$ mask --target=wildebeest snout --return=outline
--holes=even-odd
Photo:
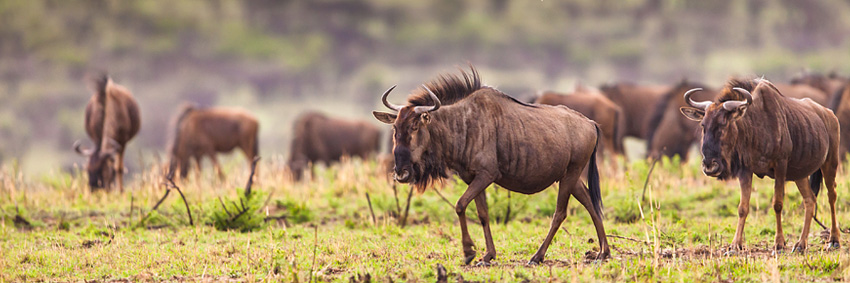
[[[702,166],[703,168],[703,172],[708,176],[716,177],[717,176],[722,172],[722,163],[718,162],[716,159],[708,159],[704,160]]]

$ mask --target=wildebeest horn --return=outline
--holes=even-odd
[[[691,98],[690,98],[693,93],[703,90],[702,88],[695,88],[688,91],[684,94],[684,98],[686,102],[686,103],[695,108],[698,108],[704,110],[710,105],[713,103],[709,101],[694,102]]]
[[[725,110],[730,111],[737,109],[739,106],[752,103],[752,97],[751,93],[747,90],[742,88],[736,87],[732,90],[737,91],[745,96],[746,100],[747,101],[727,101],[723,103],[723,106]]]
[[[439,99],[427,86],[423,85],[422,86],[423,88],[428,91],[429,95],[431,99],[435,104],[434,106],[416,106],[414,109],[415,113],[419,114],[424,113],[435,111],[441,107],[441,103]]]
[[[387,101],[388,94],[398,85],[394,85],[387,90],[385,92],[382,96],[382,101],[384,105],[390,109],[395,111],[399,111],[402,107],[403,106],[396,105],[391,103]]]
[[[73,147],[76,152],[81,155],[86,156],[90,156],[94,151],[95,150],[89,149],[81,149],[82,145],[82,143],[80,140],[76,140],[78,141],[75,141]]]

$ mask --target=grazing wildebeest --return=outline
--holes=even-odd
[[[686,80],[682,80],[661,98],[651,111],[651,115],[649,126],[649,132],[647,138],[647,149],[648,157],[654,158],[658,158],[662,156],[672,157],[676,155],[680,155],[682,163],[687,160],[690,147],[699,140],[701,134],[697,131],[698,123],[690,120],[681,115],[679,109],[687,105],[682,99],[682,95],[686,92],[694,88],[700,88],[704,90],[693,94],[694,98],[698,100],[710,100],[714,98],[717,92],[706,87],[704,85]]]
[[[652,85],[639,85],[631,83],[605,84],[599,88],[605,96],[616,104],[621,107],[625,116],[625,129],[620,137],[619,144],[622,144],[622,139],[628,136],[643,139],[647,138],[649,131],[649,124],[652,113],[647,109],[652,109],[660,98],[671,89],[669,86]]]
[[[706,175],[720,179],[738,178],[741,188],[742,195],[738,209],[739,218],[735,236],[732,242],[733,248],[742,249],[744,242],[744,226],[749,210],[753,173],[760,178],[766,176],[775,179],[773,204],[776,220],[775,248],[780,251],[786,247],[781,219],[786,181],[794,181],[804,200],[805,214],[802,232],[793,250],[805,251],[810,227],[816,204],[816,197],[822,181],[826,184],[832,219],[828,248],[840,247],[835,211],[836,191],[835,177],[838,164],[839,123],[832,111],[815,103],[809,99],[794,99],[783,96],[775,86],[766,80],[730,80],[714,101],[694,102],[690,97],[697,89],[686,92],[683,98],[690,106],[681,108],[681,112],[690,119],[700,121],[703,132],[701,151],[704,157],[703,170]]]
[[[395,105],[386,101],[392,87],[382,95],[382,103],[396,113],[373,111],[373,115],[381,122],[394,125],[394,142],[395,180],[404,183],[410,183],[421,192],[437,181],[447,177],[447,170],[453,171],[469,186],[455,206],[460,225],[465,264],[469,264],[475,256],[474,245],[468,232],[465,210],[471,201],[475,201],[486,240],[486,252],[479,264],[488,264],[496,255],[490,229],[485,189],[493,182],[508,190],[525,194],[534,194],[547,188],[556,181],[560,182],[556,209],[547,237],[528,263],[537,264],[541,262],[555,234],[566,217],[567,204],[571,195],[577,198],[589,213],[596,229],[600,247],[597,258],[607,258],[610,253],[602,221],[602,203],[596,159],[596,150],[601,134],[595,122],[564,106],[534,105],[523,103],[491,87],[482,86],[477,71],[471,66],[471,73],[461,72],[462,76],[445,75],[425,84],[410,95],[406,106]],[[581,171],[589,165],[587,187],[580,180]]]
[[[105,74],[100,74],[89,78],[89,86],[94,92],[85,109],[85,131],[95,145],[90,149],[82,149],[79,141],[75,142],[74,148],[76,152],[89,157],[86,167],[89,177],[89,185],[91,189],[104,188],[111,191],[116,180],[119,191],[123,192],[124,156],[126,145],[138,132],[140,128],[140,113],[138,105],[130,91],[124,87],[115,83]]]
[[[829,97],[836,95],[841,88],[848,82],[847,78],[840,77],[836,73],[832,72],[828,76],[820,73],[804,73],[791,79],[791,84],[803,84],[811,86],[820,90]]]
[[[847,157],[847,153],[850,152],[850,84],[848,84],[833,95],[829,104],[829,108],[833,111],[838,118],[840,123],[840,138],[839,155],[841,160],[845,160]]]
[[[256,118],[242,109],[221,107],[203,108],[196,107],[190,103],[185,103],[175,114],[172,120],[172,130],[173,136],[169,138],[168,152],[170,156],[169,167],[169,173],[173,175],[179,166],[180,177],[187,177],[190,165],[190,159],[194,158],[196,165],[196,171],[200,176],[201,164],[204,156],[210,157],[219,178],[224,177],[217,159],[216,154],[220,152],[229,152],[238,147],[242,150],[248,160],[249,166],[258,154],[258,135],[259,125]]]
[[[296,120],[293,127],[293,133],[294,137],[291,144],[290,156],[288,164],[295,180],[301,180],[304,169],[311,163],[322,162],[327,166],[334,162],[339,161],[342,156],[355,156],[365,159],[380,151],[380,130],[375,126],[365,121],[351,121],[331,118],[318,112],[307,112],[300,115]]]
[[[622,139],[619,137],[625,129],[625,124],[623,110],[617,105],[600,93],[585,89],[581,90],[568,95],[550,91],[545,91],[540,94],[534,102],[536,104],[559,105],[564,105],[571,109],[575,110],[594,121],[598,124],[602,134],[602,142],[604,150],[600,150],[599,153],[606,152],[611,158],[616,154],[622,154]]]

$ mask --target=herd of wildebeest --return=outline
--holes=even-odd
[[[775,250],[786,248],[781,219],[786,181],[794,181],[802,196],[805,215],[803,229],[792,251],[805,251],[820,185],[827,187],[831,225],[827,249],[840,247],[835,213],[837,168],[850,146],[850,79],[831,74],[804,73],[786,84],[773,83],[763,78],[731,78],[722,87],[711,87],[685,79],[671,86],[611,82],[596,89],[580,86],[572,93],[540,92],[531,99],[519,100],[481,82],[478,71],[471,65],[468,71],[441,75],[410,92],[406,104],[396,105],[387,99],[395,85],[384,93],[380,100],[391,112],[372,111],[376,120],[392,126],[391,153],[384,157],[395,182],[408,183],[421,192],[453,173],[469,185],[456,204],[462,236],[463,261],[468,265],[476,256],[467,227],[465,209],[474,200],[486,240],[486,251],[477,264],[486,265],[497,255],[490,230],[485,189],[494,183],[512,192],[535,194],[559,182],[557,204],[548,234],[528,263],[540,263],[566,215],[569,197],[575,197],[589,212],[599,240],[598,259],[611,255],[602,220],[602,201],[597,158],[624,154],[623,138],[630,137],[646,140],[648,159],[679,155],[684,162],[692,145],[700,147],[704,175],[722,180],[738,179],[741,191],[737,226],[731,250],[744,249],[744,225],[748,214],[753,175],[776,179],[773,206],[776,219]],[[193,158],[199,170],[202,158],[208,156],[221,176],[216,154],[240,148],[251,162],[258,154],[258,120],[245,110],[224,107],[200,108],[187,103],[173,117],[169,136],[167,176],[186,177]],[[88,150],[75,143],[75,151],[89,157],[86,168],[91,188],[123,188],[123,156],[127,143],[140,131],[140,110],[131,93],[104,74],[89,79],[93,94],[86,108],[85,130],[95,145]],[[288,169],[297,181],[313,163],[331,164],[343,156],[374,157],[380,152],[381,130],[369,122],[333,118],[317,112],[302,113],[294,122]]]

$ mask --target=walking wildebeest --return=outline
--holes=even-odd
[[[126,145],[138,132],[140,128],[140,113],[139,108],[131,92],[124,87],[115,83],[105,74],[100,74],[89,78],[89,85],[94,93],[91,97],[85,109],[85,131],[95,145],[90,149],[82,149],[79,141],[75,142],[74,147],[76,152],[89,158],[86,167],[89,177],[89,185],[91,189],[104,188],[111,191],[116,180],[119,191],[123,192],[124,156]]]
[[[639,85],[631,83],[605,84],[599,88],[605,96],[623,109],[625,124],[625,129],[620,137],[619,144],[622,144],[622,139],[629,136],[641,139],[647,139],[651,114],[648,110],[652,108],[662,96],[670,90],[670,86],[650,85]]]
[[[847,84],[832,96],[829,107],[835,114],[838,118],[840,125],[840,138],[839,155],[841,160],[845,160],[847,157],[847,153],[850,152],[850,84]]]
[[[406,106],[395,105],[388,102],[387,97],[394,87],[387,90],[382,96],[382,103],[396,113],[373,111],[373,115],[381,122],[394,125],[394,142],[395,180],[404,183],[409,183],[421,192],[434,183],[447,177],[447,170],[452,170],[469,186],[455,206],[462,234],[462,245],[465,264],[469,264],[475,256],[474,245],[468,231],[465,210],[471,201],[475,201],[485,236],[486,252],[479,264],[487,265],[497,255],[490,229],[485,189],[493,182],[510,191],[533,195],[547,188],[556,181],[560,182],[556,209],[548,234],[539,249],[530,259],[529,264],[540,264],[558,229],[566,217],[567,204],[571,195],[577,198],[589,213],[596,229],[600,247],[597,258],[607,258],[610,253],[602,221],[602,203],[596,159],[596,149],[602,134],[595,122],[564,106],[532,105],[521,102],[491,87],[482,86],[477,71],[471,66],[471,74],[462,71],[460,76],[441,76],[411,93]],[[581,171],[589,165],[587,187],[580,180]]]
[[[738,210],[739,218],[735,236],[732,242],[733,249],[742,249],[744,244],[744,226],[750,207],[753,173],[760,178],[766,176],[775,179],[773,205],[776,219],[775,250],[782,250],[785,246],[781,217],[785,192],[785,181],[794,181],[804,200],[805,214],[802,232],[793,250],[804,251],[807,247],[807,240],[821,182],[825,183],[830,204],[831,226],[828,248],[840,247],[835,211],[836,191],[835,177],[838,164],[839,123],[832,111],[815,103],[810,99],[794,99],[783,96],[775,86],[766,80],[733,80],[729,81],[714,101],[695,102],[690,98],[698,88],[685,92],[684,99],[690,106],[681,108],[681,113],[690,119],[699,121],[703,132],[701,151],[704,157],[703,170],[706,175],[720,179],[738,178],[741,189],[741,198]]]
[[[238,147],[243,151],[250,165],[258,154],[258,131],[259,125],[256,118],[242,109],[221,107],[199,108],[189,103],[184,103],[172,119],[172,130],[173,136],[169,138],[169,175],[174,174],[179,165],[180,177],[186,177],[190,166],[190,159],[194,158],[196,165],[196,172],[200,175],[202,159],[205,156],[209,157],[219,178],[224,177],[217,159],[216,154],[220,152],[229,152]]]
[[[699,140],[701,134],[696,130],[699,124],[684,117],[680,114],[679,109],[687,105],[682,99],[682,95],[689,90],[696,88],[700,88],[704,90],[692,95],[699,100],[710,100],[714,98],[717,92],[706,87],[704,85],[686,80],[682,80],[661,98],[651,111],[651,117],[649,125],[649,132],[647,136],[647,149],[648,157],[657,158],[664,156],[672,157],[678,154],[683,162],[687,160],[690,147]]]
[[[590,90],[583,89],[583,91],[577,91],[572,94],[567,95],[551,91],[545,91],[533,102],[537,104],[558,105],[564,105],[571,109],[575,110],[594,121],[599,125],[602,133],[602,142],[604,150],[599,150],[600,153],[605,152],[610,158],[617,154],[622,154],[622,139],[618,137],[620,136],[625,127],[624,115],[622,109],[617,105],[600,93],[596,93]]]
[[[330,118],[323,114],[316,112],[307,112],[300,115],[296,120],[293,127],[293,140],[291,144],[290,156],[288,164],[295,180],[301,180],[304,169],[311,163],[322,162],[327,166],[334,162],[339,161],[342,156],[355,156],[365,159],[380,151],[380,131],[376,126],[364,121],[350,121]]]

